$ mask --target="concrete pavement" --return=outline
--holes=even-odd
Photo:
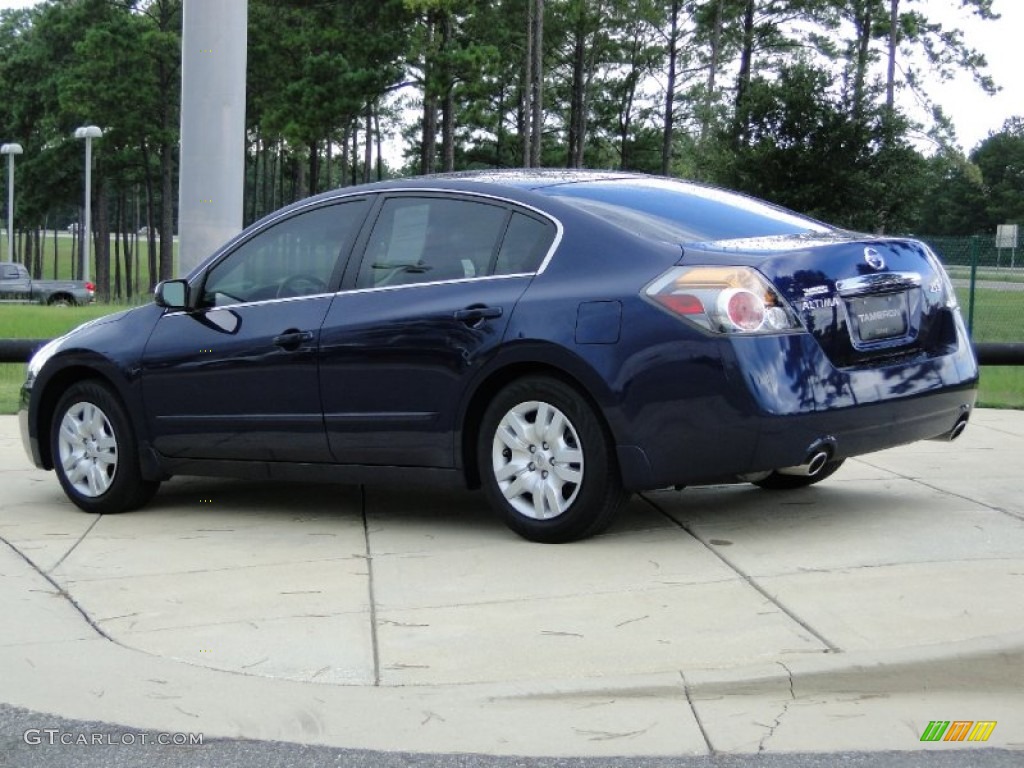
[[[21,451],[14,417],[0,417],[0,702],[71,718],[106,721],[139,728],[383,750],[531,755],[695,755],[725,752],[1022,748],[1024,738],[1024,413],[980,410],[957,443],[921,443],[852,460],[832,479],[802,492],[768,493],[747,485],[658,492],[636,498],[607,535],[563,547],[530,544],[509,533],[478,494],[376,487],[272,485],[182,477],[166,483],[148,508],[122,516],[87,516],[65,500],[54,475],[32,469]],[[987,743],[919,741],[932,720],[998,722]]]

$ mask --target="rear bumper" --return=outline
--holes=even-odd
[[[625,486],[633,490],[728,481],[742,475],[804,464],[822,446],[836,460],[949,434],[958,422],[969,418],[977,395],[978,366],[970,345],[964,340],[952,354],[875,368],[851,370],[834,368],[811,337],[802,335],[727,340],[720,343],[721,367],[713,384],[706,384],[699,399],[683,397],[633,409],[645,417],[633,420],[628,440],[620,440],[617,452]],[[684,374],[679,369],[662,374],[678,382]]]

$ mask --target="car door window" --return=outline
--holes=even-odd
[[[356,288],[369,288],[480,277],[491,274],[498,244],[510,213],[500,206],[466,200],[435,197],[394,197],[384,202],[368,242],[356,283]]]
[[[517,212],[513,214],[499,250],[493,274],[502,275],[519,274],[537,272],[549,249],[555,235],[555,228],[551,223]]]
[[[201,305],[209,307],[318,294],[327,291],[340,255],[346,252],[362,221],[367,205],[365,199],[306,210],[270,226],[243,243],[208,272],[202,292]]]

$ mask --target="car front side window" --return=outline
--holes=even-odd
[[[208,272],[202,290],[200,306],[211,307],[320,294],[327,291],[340,256],[347,251],[362,221],[367,205],[366,200],[357,200],[306,210],[272,225],[241,244]]]

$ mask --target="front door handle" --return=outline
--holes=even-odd
[[[313,339],[313,333],[310,331],[300,331],[296,329],[290,329],[272,339],[274,344],[286,350],[291,351],[297,349],[300,345]]]
[[[502,307],[475,306],[455,311],[454,318],[458,321],[466,323],[470,325],[476,325],[487,319],[495,319],[501,317],[503,313]]]

